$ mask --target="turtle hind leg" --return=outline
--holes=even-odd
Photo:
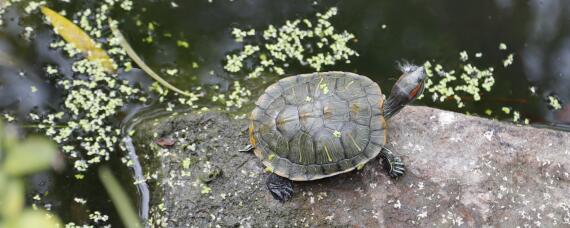
[[[292,183],[289,179],[279,176],[273,173],[267,177],[266,181],[266,185],[273,197],[281,202],[285,202],[291,198],[293,194],[293,190]]]
[[[387,170],[389,175],[393,178],[396,178],[401,176],[405,174],[405,166],[400,157],[394,154],[393,152],[386,148],[383,148],[381,152],[381,156],[383,165],[386,170]]]

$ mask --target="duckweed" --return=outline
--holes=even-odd
[[[285,74],[287,68],[292,61],[298,62],[300,65],[307,66],[319,72],[325,66],[335,65],[339,60],[349,64],[351,56],[358,56],[357,52],[347,46],[349,42],[354,42],[355,36],[347,31],[337,32],[329,20],[337,13],[337,9],[333,7],[324,13],[317,13],[316,18],[310,19],[306,18],[289,21],[279,27],[270,24],[261,34],[260,42],[253,44],[258,33],[253,29],[246,31],[236,28],[233,29],[232,34],[236,42],[245,43],[243,49],[237,54],[231,54],[226,56],[225,69],[229,72],[235,73],[240,72],[245,73],[248,78],[255,78],[260,76],[264,72],[272,72],[279,75]],[[243,69],[245,60],[254,62],[252,69]]]
[[[499,50],[507,50],[507,45],[504,43],[500,43],[499,46]]]
[[[58,67],[53,65],[47,65],[44,69],[47,75],[57,79],[56,86],[65,91],[63,106],[63,111],[52,113],[30,113],[29,118],[33,121],[38,122],[38,128],[43,129],[47,135],[59,144],[62,150],[71,159],[76,171],[83,172],[87,170],[91,164],[98,163],[109,159],[109,155],[116,150],[121,135],[118,126],[114,126],[112,122],[119,110],[125,103],[139,100],[142,94],[140,89],[131,87],[126,80],[117,79],[117,75],[109,74],[99,61],[93,61],[85,59],[78,59],[72,65],[73,77],[69,78],[60,77]],[[100,38],[111,6],[120,2],[111,0],[102,4],[96,9],[87,9],[76,13],[78,24],[89,36]],[[62,40],[55,40],[49,46],[53,48],[60,48],[70,57],[74,57],[81,52],[71,43],[67,43]],[[28,14],[34,12],[46,2],[29,2],[25,10]],[[109,39],[110,48],[108,52],[119,56],[125,53],[113,43],[113,39]],[[130,9],[132,2],[123,0],[120,4],[123,9]],[[120,64],[126,65],[126,59],[122,55]],[[37,92],[37,88],[33,85],[30,92]],[[83,174],[77,174],[76,179],[83,179]]]
[[[14,116],[7,113],[4,113],[3,116],[5,121],[9,122],[13,122],[15,119],[15,117]]]
[[[503,59],[503,65],[504,67],[508,67],[510,64],[511,66],[514,60],[514,54],[510,54],[504,61]]]
[[[549,105],[552,109],[557,110],[562,109],[562,106],[559,99],[556,97],[551,95],[547,97]]]
[[[431,94],[431,97],[434,102],[443,102],[451,98],[456,101],[458,108],[466,107],[464,101],[465,94],[472,98],[475,102],[481,100],[482,91],[490,92],[495,83],[494,72],[494,67],[488,67],[481,69],[469,62],[469,55],[466,50],[459,53],[459,60],[464,63],[459,66],[457,70],[445,70],[442,65],[428,61],[424,63],[425,72],[428,77],[426,81],[426,95]],[[478,53],[474,56],[478,58],[482,57],[483,53]]]
[[[460,60],[464,62],[468,60],[468,55],[466,51],[463,51],[459,53],[460,55]]]

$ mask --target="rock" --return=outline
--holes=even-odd
[[[483,227],[570,226],[570,133],[516,125],[424,107],[405,108],[389,122],[389,146],[403,157],[408,169],[406,175],[396,180],[389,178],[378,160],[370,161],[364,169],[317,181],[294,183],[295,195],[291,201],[280,203],[272,198],[264,185],[264,169],[258,159],[252,154],[237,152],[247,143],[246,120],[234,120],[219,113],[193,114],[161,119],[158,126],[142,125],[137,132],[138,142],[151,146],[160,176],[154,188],[153,222],[164,221],[171,227],[219,225],[223,227],[241,225],[246,227],[277,226],[281,227],[300,226],[405,227],[409,226],[428,227]],[[166,136],[175,138],[177,142],[171,149],[152,146],[153,139]],[[163,202],[163,210],[156,209]],[[151,138],[153,132],[158,134]]]

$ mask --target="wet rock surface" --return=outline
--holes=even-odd
[[[218,225],[223,226],[277,226],[281,227],[302,226],[401,227],[467,227],[502,226],[507,227],[570,226],[570,133],[510,124],[424,107],[406,107],[389,122],[389,147],[403,157],[408,169],[406,175],[396,180],[388,177],[378,159],[370,162],[361,170],[317,181],[294,183],[295,194],[291,201],[280,203],[272,198],[264,183],[266,175],[260,162],[253,154],[238,152],[247,142],[246,121],[232,119],[224,114],[214,113],[180,115],[141,125],[135,137],[139,144],[149,145],[153,154],[149,156],[155,161],[158,177],[154,192],[154,208],[153,223],[160,221],[173,227]],[[156,141],[162,138],[173,144],[166,147],[156,146]]]

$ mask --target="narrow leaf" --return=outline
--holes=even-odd
[[[151,69],[138,55],[126,40],[123,35],[113,22],[109,19],[109,23],[114,35],[120,40],[120,45],[124,48],[131,59],[144,71],[159,83],[169,89],[183,95],[188,96],[193,96],[189,93],[181,90],[172,85],[162,78]]]
[[[54,159],[57,152],[57,148],[55,144],[47,139],[31,137],[20,143],[16,143],[7,148],[6,158],[4,162],[3,171],[11,175],[24,175],[29,174],[49,168],[49,167]]]
[[[125,227],[142,227],[139,221],[139,219],[129,199],[128,195],[124,192],[119,183],[115,178],[112,173],[108,167],[101,167],[99,170],[99,177],[110,196],[122,220]]]
[[[23,184],[20,180],[16,179],[10,179],[6,181],[6,185],[3,193],[0,197],[0,206],[1,204],[0,210],[2,217],[7,218],[11,218],[19,216],[22,211],[24,207],[25,200],[24,196],[25,192]]]
[[[5,134],[4,129],[4,125],[3,120],[4,119],[0,118],[0,161],[2,160],[3,156],[3,150],[5,145],[4,144],[4,136]]]
[[[34,210],[30,209],[26,209],[20,216],[15,218],[11,218],[11,222],[7,227],[33,227],[52,228],[56,228],[63,227],[58,217],[47,211],[40,209]]]
[[[42,13],[46,16],[54,28],[55,32],[57,33],[65,40],[69,43],[74,45],[77,49],[87,54],[87,59],[91,61],[100,62],[104,69],[108,72],[114,72],[116,69],[115,65],[113,61],[107,54],[104,50],[96,46],[96,43],[79,27],[61,15],[47,7],[43,6],[41,8]]]

